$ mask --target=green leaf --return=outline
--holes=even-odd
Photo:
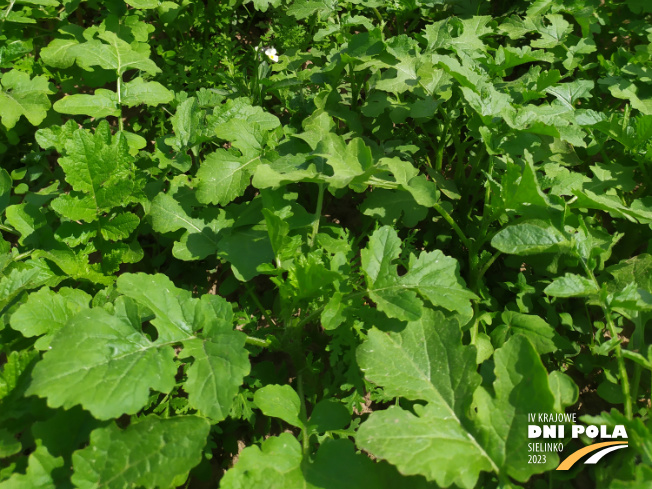
[[[421,320],[409,323],[401,333],[384,333],[376,329],[371,330],[366,341],[358,348],[357,359],[368,380],[384,387],[387,394],[392,397],[399,396],[414,400],[429,400],[427,410],[422,415],[422,420],[399,408],[373,413],[358,431],[356,439],[358,446],[396,465],[403,474],[421,474],[445,487],[453,483],[470,488],[481,470],[492,470],[492,465],[478,441],[468,434],[463,424],[463,418],[481,378],[476,372],[476,348],[462,346],[459,322],[454,318],[446,318],[439,312],[425,311]],[[409,455],[407,440],[420,446],[418,457]],[[459,472],[452,460],[464,458],[467,470]],[[402,453],[405,461],[401,462],[398,453]]]
[[[555,297],[588,297],[597,294],[599,290],[596,284],[592,281],[584,277],[574,274],[567,273],[562,277],[556,277],[544,290],[545,294]]]
[[[116,71],[117,75],[121,76],[125,71],[133,69],[140,70],[153,75],[157,74],[161,71],[152,60],[150,60],[148,55],[142,53],[134,50],[129,43],[122,40],[113,32],[107,30],[99,34],[99,38],[107,43],[104,43],[97,39],[92,40],[79,44],[70,47],[68,51],[71,55],[75,57],[76,61],[81,67],[88,69],[93,66],[99,66],[104,69]]]
[[[64,466],[64,461],[62,457],[53,457],[44,446],[38,446],[34,452],[29,455],[27,469],[25,474],[17,473],[13,473],[11,477],[0,483],[0,489],[31,489],[35,488],[44,489],[56,489],[57,485],[53,479],[52,473],[57,469]]]
[[[421,316],[422,302],[417,297],[417,293],[436,306],[440,306],[450,311],[457,311],[470,317],[471,309],[470,300],[475,299],[475,295],[465,287],[459,273],[459,265],[455,259],[445,256],[441,251],[423,252],[418,256],[410,256],[409,271],[399,278],[396,266],[393,262],[400,256],[401,243],[395,230],[387,226],[383,226],[372,235],[366,248],[361,251],[362,268],[366,275],[369,297],[376,302],[378,308],[391,317],[407,320],[415,320]]]
[[[0,110],[2,122],[6,129],[12,129],[23,114],[32,125],[37,126],[44,120],[51,105],[47,94],[55,93],[50,89],[48,79],[44,76],[37,76],[31,79],[27,73],[14,69],[3,74],[0,80],[1,87],[0,92]]]
[[[183,356],[189,355],[194,358],[193,363],[187,371],[187,379],[184,385],[184,389],[188,394],[189,404],[213,420],[218,421],[228,417],[235,398],[243,379],[250,371],[250,365],[245,347],[246,336],[230,329],[226,331],[220,332],[215,331],[210,334],[210,340],[194,339],[183,341]]]
[[[13,433],[3,428],[0,428],[0,458],[6,458],[11,456],[21,451],[22,447],[21,442],[15,437]]]
[[[351,416],[346,408],[340,401],[329,399],[324,399],[315,405],[310,416],[309,425],[310,429],[318,433],[324,433],[328,431],[343,429],[351,423]]]
[[[139,77],[131,81],[122,85],[120,103],[129,107],[142,104],[146,104],[150,106],[154,106],[171,102],[174,98],[172,93],[166,88],[158,82],[146,82]]]
[[[9,204],[10,200],[10,196],[13,182],[11,177],[8,172],[4,169],[0,169],[0,213],[4,212]]]
[[[211,426],[206,419],[194,416],[179,416],[167,419],[163,419],[150,415],[132,424],[124,430],[120,430],[113,423],[105,428],[100,428],[92,432],[89,446],[73,453],[73,472],[72,481],[79,489],[88,489],[98,487],[113,489],[138,486],[148,488],[172,488],[183,484],[188,476],[189,471],[201,461],[202,451]]]
[[[369,193],[360,207],[363,214],[371,217],[382,224],[396,226],[400,221],[408,228],[416,227],[418,223],[424,219],[427,214],[427,209],[418,205],[410,193],[401,190],[397,191],[381,189],[374,189],[373,192]]]
[[[551,391],[555,397],[555,411],[559,412],[563,412],[565,408],[571,406],[577,402],[579,394],[579,390],[578,387],[568,375],[556,370],[549,374],[549,385]]]
[[[261,448],[254,446],[247,447],[241,453],[235,466],[226,473],[220,482],[220,486],[224,489],[243,489],[255,487],[262,489],[278,489],[300,487],[307,489],[313,486],[306,484],[301,470],[302,450],[298,441],[290,433],[283,433],[278,436],[271,437],[263,442]]]
[[[127,239],[130,235],[138,226],[140,222],[139,218],[134,213],[125,212],[109,217],[101,217],[99,221],[100,229],[103,238],[110,241],[117,241]]]
[[[220,149],[208,155],[202,163],[197,172],[197,199],[202,203],[207,203],[225,205],[242,195],[250,183],[251,177],[256,167],[260,162],[260,156],[249,157],[235,156],[230,151]]]
[[[509,476],[521,482],[527,481],[531,475],[552,469],[558,464],[558,457],[552,453],[542,465],[528,465],[527,413],[536,412],[554,412],[555,399],[550,390],[547,374],[532,345],[523,336],[515,336],[494,353],[495,369],[494,398],[482,387],[478,387],[473,396],[478,415],[472,420],[466,417],[465,411],[458,415],[444,399],[451,399],[451,395],[439,397],[428,394],[432,401],[423,407],[414,405],[415,414],[396,406],[372,413],[359,429],[356,439],[358,446],[395,465],[404,474],[420,474],[444,487],[454,484],[470,489],[476,485],[480,472],[491,471],[502,477]],[[414,358],[423,358],[423,345],[410,342]],[[436,382],[454,374],[453,370],[437,370]],[[421,385],[426,386],[425,382],[412,384],[409,376],[404,383],[407,389]],[[475,366],[475,352],[471,350],[465,356]],[[443,347],[447,356],[452,346],[450,342]],[[459,471],[459,460],[464,460],[465,471]],[[465,392],[462,405],[467,403],[470,392]],[[388,378],[399,378],[394,374],[389,373]],[[475,367],[468,366],[476,376]],[[415,452],[414,446],[420,446],[419,452]],[[391,363],[385,370],[389,372],[392,368]],[[438,392],[437,388],[425,392]],[[417,396],[421,388],[412,393]],[[450,355],[448,361],[454,361]]]
[[[126,3],[137,9],[151,9],[159,7],[161,2],[158,0],[128,0]]]
[[[108,116],[112,116],[116,117],[120,115],[120,111],[118,107],[118,97],[116,93],[110,90],[101,89],[97,89],[93,95],[83,94],[76,94],[64,97],[56,102],[53,107],[56,111],[64,114],[79,115],[88,115],[95,118],[103,118]]]
[[[65,287],[60,289],[56,293],[46,287],[29,295],[26,302],[19,307],[11,317],[10,322],[12,328],[21,332],[25,337],[42,336],[35,344],[35,348],[42,350],[47,350],[52,338],[57,331],[66,325],[66,323],[80,311],[89,307],[91,297],[81,290],[77,290]]]
[[[262,443],[261,447],[249,446],[242,451],[235,466],[226,472],[220,483],[222,489],[284,489],[291,488],[314,489],[358,489],[362,487],[372,487],[376,489],[392,489],[398,487],[408,487],[416,489],[424,489],[428,487],[422,479],[402,477],[385,464],[376,464],[364,455],[357,453],[352,443],[345,439],[327,439],[322,442],[312,462],[303,461],[301,445],[290,433],[283,433],[276,437],[270,437]]]
[[[267,385],[257,390],[254,395],[254,403],[266,416],[277,417],[294,426],[301,428],[305,425],[299,418],[300,408],[300,401],[299,397],[292,387],[288,385]]]
[[[176,288],[165,275],[121,274],[116,289],[156,314],[149,322],[158,329],[158,338],[153,342],[141,329],[137,305],[129,299],[119,299],[116,303],[116,315],[110,315],[105,309],[97,308],[81,312],[59,330],[43,360],[36,366],[30,392],[48,398],[49,405],[69,407],[79,403],[99,419],[109,419],[125,413],[134,414],[146,404],[150,388],[167,394],[174,387],[176,370],[174,345],[183,345],[181,357],[192,357],[192,364],[188,369],[184,390],[188,393],[190,406],[218,421],[226,417],[244,377],[249,371],[248,353],[244,347],[246,335],[232,329],[233,315],[229,304],[217,296],[203,296],[201,300],[192,298],[190,292]],[[73,357],[67,354],[71,347],[78,353]],[[197,336],[201,330],[203,338]]]
[[[69,408],[79,403],[99,419],[116,418],[123,414],[135,414],[147,403],[150,388],[165,393],[170,392],[175,384],[176,367],[173,361],[175,354],[171,345],[160,341],[154,342],[124,319],[111,315],[102,309],[95,308],[78,314],[63,327],[51,342],[51,348],[33,370],[33,381],[26,393],[47,397],[49,406]],[[77,353],[73,356],[69,355],[71,350]]]
[[[504,253],[523,255],[527,255],[541,253],[558,252],[566,249],[571,245],[565,235],[550,224],[538,221],[531,221],[508,226],[499,231],[492,239],[491,243],[495,248]]]
[[[190,217],[179,203],[171,195],[160,193],[151,202],[149,213],[152,219],[152,224],[155,231],[163,233],[172,232],[182,229],[186,230],[180,240],[173,245],[173,256],[183,260],[193,260],[202,259],[217,252],[220,231],[232,223],[221,216],[207,222],[202,219]]]
[[[514,335],[522,335],[528,338],[537,351],[537,353],[541,355],[558,350],[561,345],[563,340],[556,332],[553,327],[544,320],[538,316],[525,314],[512,311],[505,311],[500,315],[505,325],[497,327],[492,333],[492,337],[496,339],[495,341],[502,344],[505,338]],[[503,341],[499,340],[503,337]]]
[[[75,192],[66,197],[60,197],[52,203],[53,208],[65,216],[75,220],[81,218],[89,222],[95,220],[103,213],[115,207],[124,206],[133,192],[135,175],[132,158],[129,154],[126,138],[120,133],[112,137],[107,121],[101,121],[94,134],[82,129],[76,131],[66,145],[67,156],[58,160],[66,175],[66,180],[72,187]]]
[[[75,39],[53,39],[48,45],[48,46],[40,50],[40,57],[46,65],[62,69],[70,68],[75,63],[75,54],[69,49],[74,46],[80,43]]]
[[[196,142],[197,138],[201,133],[201,115],[196,98],[191,97],[179,104],[174,116],[170,119],[176,136],[165,141],[169,144],[176,144],[176,148],[181,148],[191,146]]]
[[[366,340],[357,350],[357,362],[368,380],[383,387],[386,394],[391,397],[403,397],[413,400],[427,400],[443,413],[447,412],[453,418],[458,418],[464,414],[480,381],[480,377],[476,370],[476,355],[475,346],[462,346],[460,325],[458,317],[447,317],[439,311],[425,309],[421,318],[417,321],[409,322],[402,331],[386,333],[375,328],[370,330]]]
[[[333,133],[328,133],[324,137],[318,144],[314,153],[325,158],[327,164],[333,169],[333,175],[328,178],[330,187],[334,189],[346,187],[354,179],[365,173],[372,165],[372,158],[371,151],[360,138],[354,138],[347,144],[342,137]]]
[[[400,287],[397,266],[393,263],[400,255],[401,242],[396,232],[388,226],[384,226],[373,233],[366,248],[361,251],[361,265],[367,279],[367,286],[370,298],[376,302],[378,308],[390,316],[400,319],[413,320],[417,319],[421,316],[422,304],[414,291]]]

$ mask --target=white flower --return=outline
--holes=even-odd
[[[272,48],[266,48],[264,51],[267,56],[274,62],[278,62],[279,58],[277,54],[277,52],[275,48],[271,47]]]

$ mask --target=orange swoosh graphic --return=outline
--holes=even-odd
[[[611,442],[605,442],[593,444],[583,448],[576,451],[570,455],[558,466],[556,470],[568,470],[581,458],[585,455],[601,448],[613,445],[627,445],[629,442],[616,441]]]

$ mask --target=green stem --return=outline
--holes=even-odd
[[[324,192],[325,188],[323,183],[318,183],[318,195],[316,208],[312,225],[312,233],[309,245],[312,250],[317,233],[318,233],[321,216],[322,211],[323,203]]]
[[[12,228],[2,224],[0,224],[0,231],[3,231],[17,236],[21,236],[20,232],[17,231]]]
[[[16,0],[11,0],[6,10],[2,19],[2,23],[0,25],[0,33],[2,33],[3,27],[5,22],[14,6]]]
[[[122,113],[121,92],[122,86],[121,88],[122,82],[121,76],[119,73],[117,81],[118,107],[119,113],[118,119],[118,123],[119,129],[121,132],[124,130],[123,126]]]
[[[372,7],[372,11],[373,11],[376,17],[381,25],[381,31],[384,27],[385,23],[382,17],[382,16],[376,7]]]
[[[303,376],[301,372],[297,372],[297,387],[298,393],[300,400],[300,410],[299,417],[304,425],[301,430],[302,438],[302,445],[304,457],[308,456],[310,451],[309,434],[307,430],[307,412],[304,393],[303,386]]]
[[[472,245],[471,241],[467,237],[459,226],[453,219],[450,215],[439,203],[434,203],[433,207],[444,219],[453,229],[456,233],[464,245],[467,249],[471,249]]]
[[[477,278],[478,282],[480,280],[495,261],[501,254],[501,252],[497,251],[487,260],[478,273]]]
[[[261,313],[261,318],[264,320],[268,320],[276,327],[276,323],[270,316],[255,293],[251,288],[249,284],[246,284],[247,291],[253,300],[255,304],[259,309]]]
[[[621,378],[621,387],[624,399],[624,409],[626,418],[631,420],[633,411],[632,404],[632,400],[630,390],[630,385],[620,342],[615,346],[615,352],[619,374]],[[618,338],[618,334],[612,318],[610,309],[604,301],[600,299],[600,306],[604,314],[609,332],[612,338]],[[578,255],[581,263],[588,276],[599,290],[600,286],[592,271],[584,259]]]
[[[263,348],[266,348],[270,346],[270,342],[268,340],[264,340],[262,339],[249,336],[247,336],[246,340],[246,344]]]

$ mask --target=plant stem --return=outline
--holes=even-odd
[[[321,216],[323,204],[324,190],[324,184],[319,182],[318,187],[318,195],[316,208],[312,225],[312,233],[309,245],[312,250],[317,233],[318,233]]]
[[[472,245],[471,241],[468,239],[462,230],[447,211],[438,203],[434,203],[433,207],[444,219],[453,229],[456,233],[464,245],[467,249],[471,249]]]
[[[247,291],[254,301],[254,302],[259,309],[261,313],[261,318],[264,320],[268,320],[276,327],[276,323],[274,320],[268,313],[255,293],[247,282],[246,287]]]
[[[119,131],[123,131],[124,130],[123,126],[122,113],[121,94],[122,84],[122,79],[120,73],[118,76],[117,83],[118,105],[119,112],[118,121]]]
[[[632,404],[632,400],[630,390],[630,385],[620,342],[615,346],[615,352],[619,374],[621,378],[621,387],[624,400],[624,409],[626,418],[631,420],[633,411]],[[612,338],[618,338],[618,334],[615,325],[611,316],[611,312],[607,304],[601,298],[600,306],[603,311],[609,332]],[[584,269],[588,276],[599,290],[600,286],[592,271],[582,256],[577,255]]]
[[[0,32],[1,34],[5,23],[5,22],[14,6],[16,0],[11,0],[6,10],[2,19],[2,23],[0,23]]]
[[[307,412],[304,393],[303,386],[303,376],[301,372],[297,372],[297,389],[300,401],[300,410],[299,417],[304,425],[301,430],[302,438],[302,445],[304,457],[308,456],[310,451],[309,434],[307,430]]]
[[[0,224],[0,231],[3,231],[17,236],[21,236],[20,232],[17,231],[12,228],[2,224]]]
[[[247,336],[246,340],[246,344],[263,348],[266,348],[270,346],[270,342],[268,340],[264,340],[262,339],[249,336]]]

